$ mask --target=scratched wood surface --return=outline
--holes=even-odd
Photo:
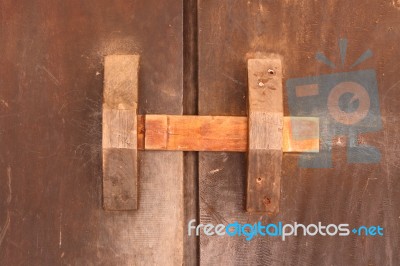
[[[182,114],[182,2],[175,1],[142,0],[138,1],[118,0],[59,1],[31,0],[14,1],[0,0],[0,196],[0,265],[182,265],[183,217],[183,157],[181,152],[138,152],[139,162],[139,210],[128,212],[105,212],[102,207],[101,117],[102,111],[104,56],[111,54],[141,54],[139,86],[139,113]]]
[[[103,171],[103,206],[105,210],[136,210],[138,206],[138,182],[137,129],[138,87],[139,55],[107,55],[104,61],[104,82],[102,116],[102,149]]]
[[[269,54],[265,59],[248,59],[248,125],[249,129],[247,161],[246,211],[251,212],[267,213],[271,215],[275,215],[279,212],[280,194],[281,171],[283,150],[283,108],[282,69],[282,61],[279,55],[273,54]]]
[[[281,198],[279,215],[272,219],[264,215],[247,214],[245,209],[246,154],[221,152],[217,153],[201,152],[199,158],[200,222],[205,223],[254,222],[261,221],[265,223],[273,222],[326,223],[348,223],[355,226],[364,225],[382,225],[385,229],[385,236],[380,238],[366,237],[316,237],[302,236],[289,238],[284,242],[276,238],[258,237],[248,242],[240,237],[200,237],[200,265],[399,265],[400,223],[400,212],[398,207],[400,203],[399,161],[398,157],[400,130],[398,114],[400,110],[399,100],[400,46],[400,1],[361,1],[330,0],[326,1],[221,1],[199,0],[199,115],[231,115],[244,116],[246,112],[247,70],[246,65],[247,59],[257,57],[262,53],[280,53],[283,57],[284,85],[288,78],[315,76],[322,74],[338,72],[315,60],[315,52],[323,52],[334,62],[340,62],[338,43],[339,38],[348,38],[347,62],[353,62],[364,52],[370,48],[373,52],[373,57],[364,62],[360,69],[375,68],[377,73],[383,130],[376,133],[363,134],[359,140],[378,147],[382,154],[381,162],[377,164],[348,164],[346,160],[346,138],[333,138],[333,169],[298,169],[298,154],[284,154],[282,163]],[[284,90],[284,116],[289,115],[287,96]]]

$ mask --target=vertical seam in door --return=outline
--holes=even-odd
[[[198,0],[183,0],[183,100],[183,115],[198,115],[198,20],[197,12]],[[184,152],[184,173],[183,177],[184,191],[184,219],[183,223],[184,255],[184,265],[200,265],[200,246],[199,238],[195,236],[188,236],[187,229],[187,222],[194,219],[199,222],[199,191],[198,180],[199,176],[198,169],[198,152]]]

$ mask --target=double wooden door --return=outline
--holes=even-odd
[[[400,148],[399,104],[400,42],[400,4],[397,0],[350,1],[342,0],[222,1],[200,0],[179,1],[135,0],[70,0],[0,0],[0,265],[314,265],[398,265],[400,237],[400,173],[397,153]],[[331,165],[301,165],[301,154],[284,154],[282,168],[280,213],[275,217],[245,213],[244,208],[246,172],[246,157],[244,153],[206,152],[194,153],[147,151],[139,152],[139,210],[131,212],[107,212],[102,209],[101,134],[101,109],[103,85],[103,58],[110,54],[141,54],[139,80],[139,113],[146,114],[246,115],[247,60],[265,53],[277,53],[283,56],[284,87],[297,78],[318,77],[350,72],[350,67],[366,51],[370,51],[363,62],[354,66],[354,71],[373,70],[376,75],[376,98],[379,103],[378,115],[380,126],[371,131],[360,129],[355,142],[374,146],[380,155],[370,162],[353,162],[348,152],[351,136],[335,136],[327,142]],[[259,237],[249,241],[239,237],[187,236],[187,223],[194,218],[199,223],[227,224],[232,222],[251,223],[257,222],[346,223],[354,225],[381,225],[385,231],[384,237],[319,237],[301,236],[289,238],[285,241],[277,238]],[[292,96],[284,90],[285,116],[297,110]],[[340,40],[348,40],[345,59]]]

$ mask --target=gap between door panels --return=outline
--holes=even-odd
[[[198,4],[197,0],[183,0],[183,77],[183,115],[198,115],[198,23],[197,19],[198,9]],[[183,239],[184,265],[200,265],[200,247],[199,237],[189,237],[185,229],[188,222],[192,219],[199,221],[199,193],[198,180],[199,176],[198,167],[199,163],[198,156],[198,152],[184,152],[184,173],[183,177],[184,187],[184,220],[182,226],[184,227],[183,234]]]

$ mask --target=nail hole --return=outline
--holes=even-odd
[[[268,69],[268,73],[271,75],[274,75],[275,73],[276,72],[272,69]]]
[[[261,183],[262,179],[261,177],[258,177],[257,180],[258,183]]]
[[[264,205],[268,205],[271,204],[271,199],[269,197],[265,196],[263,200]]]

